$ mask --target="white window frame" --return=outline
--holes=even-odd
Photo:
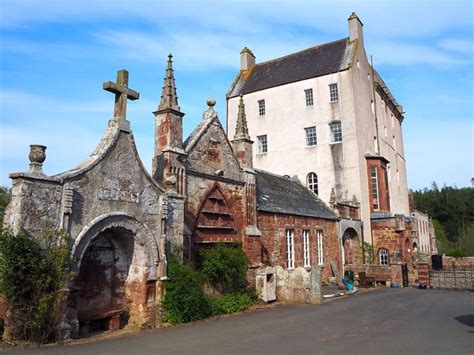
[[[342,123],[340,122],[334,122],[329,124],[330,136],[330,142],[333,144],[342,142]]]
[[[257,136],[258,144],[258,153],[261,154],[266,154],[268,151],[268,144],[267,135],[260,135],[262,136]]]
[[[287,257],[287,268],[290,269],[294,269],[295,254],[294,247],[294,230],[292,229],[286,229],[286,237]]]
[[[310,126],[312,127],[308,127],[304,128],[305,132],[306,146],[309,147],[316,146],[317,144],[317,135],[316,126]]]
[[[338,100],[338,87],[337,83],[331,83],[333,84],[329,84],[330,102],[337,102]]]
[[[372,205],[373,209],[377,210],[380,209],[379,197],[378,176],[377,167],[372,165],[370,170],[371,172],[370,180],[371,178],[371,189]],[[374,205],[374,200],[376,200],[376,202]]]
[[[388,262],[388,250],[384,248],[380,249],[379,250],[379,264],[382,265],[389,265]]]
[[[303,230],[303,255],[304,267],[309,267],[311,266],[310,261],[310,241],[309,237],[310,235],[310,231],[308,230]]]
[[[317,257],[318,265],[322,266],[323,264],[324,266],[324,253],[323,236],[323,232],[322,230],[318,230],[316,231],[317,241]]]
[[[259,117],[265,116],[266,112],[265,100],[263,99],[259,100],[258,101],[258,113]]]
[[[307,187],[308,189],[317,195],[318,195],[319,190],[318,189],[318,177],[316,173],[312,172],[309,172],[306,179]]]
[[[307,107],[315,105],[314,104],[314,102],[313,89],[311,88],[304,90],[305,94],[305,99],[306,105]]]

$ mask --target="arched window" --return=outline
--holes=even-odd
[[[313,172],[312,172],[307,175],[307,188],[317,195],[318,195],[318,179],[317,175]]]
[[[387,249],[380,249],[379,252],[379,261],[380,265],[388,265],[388,253]]]

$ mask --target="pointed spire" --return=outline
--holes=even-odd
[[[234,139],[250,139],[250,136],[249,136],[247,124],[245,110],[245,105],[243,101],[243,95],[240,95],[240,99],[238,109],[238,114]]]
[[[162,91],[161,101],[158,107],[158,111],[166,109],[173,109],[179,112],[180,108],[178,104],[178,99],[175,85],[174,72],[172,64],[172,56],[171,52],[168,56],[168,60],[166,74]]]

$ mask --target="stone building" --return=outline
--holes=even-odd
[[[406,170],[402,133],[403,110],[367,57],[364,45],[363,24],[354,12],[348,19],[349,37],[303,50],[283,57],[259,63],[250,49],[244,48],[241,53],[241,67],[227,94],[227,132],[231,135],[235,127],[239,101],[242,95],[247,108],[248,126],[250,138],[258,143],[253,155],[255,167],[284,175],[295,176],[325,202],[339,210],[338,205],[357,207],[363,226],[363,231],[351,230],[351,234],[357,233],[353,240],[362,246],[362,239],[378,248],[375,230],[380,230],[380,215],[394,226],[398,215],[409,216]],[[385,238],[393,238],[390,253],[403,253],[405,240],[401,234],[392,230]],[[348,258],[350,253],[344,253]]]
[[[12,182],[12,199],[6,212],[5,221],[15,232],[26,231],[34,237],[47,225],[51,228],[64,230],[74,241],[72,250],[73,270],[77,275],[71,286],[66,320],[72,327],[72,335],[88,332],[89,328],[106,321],[110,329],[116,329],[125,324],[141,326],[158,322],[157,314],[161,299],[161,283],[166,277],[166,250],[174,247],[181,249],[183,242],[183,228],[184,196],[172,191],[166,192],[146,171],[138,155],[129,121],[126,117],[127,99],[138,99],[139,94],[128,88],[128,72],[124,70],[118,72],[116,83],[104,82],[104,89],[115,93],[115,103],[114,114],[98,146],[90,156],[76,168],[54,176],[46,176],[42,171],[46,146],[31,145],[30,170],[26,173],[14,173],[10,175]]]
[[[311,295],[311,271],[322,267],[322,278],[325,282],[332,274],[330,262],[334,263],[337,270],[341,270],[341,260],[340,241],[337,233],[339,217],[319,199],[296,180],[253,169],[253,142],[249,137],[243,100],[239,103],[235,133],[230,142],[214,108],[215,101],[210,99],[202,120],[186,140],[182,139],[182,116],[178,103],[172,65],[170,57],[164,84],[162,98],[156,113],[156,134],[153,176],[168,191],[176,191],[186,196],[184,226],[185,253],[190,260],[195,261],[197,251],[201,248],[211,246],[216,243],[240,243],[250,260],[249,278],[263,292],[268,292],[261,289],[268,278],[274,282],[278,299],[293,302],[315,302]],[[287,270],[298,270],[295,274]]]
[[[155,152],[152,164],[152,175],[148,174],[139,158],[130,124],[126,116],[127,99],[139,99],[139,93],[128,88],[128,71],[118,71],[116,83],[104,82],[104,89],[115,94],[114,113],[98,146],[88,158],[76,168],[54,176],[46,176],[42,170],[46,147],[32,144],[29,158],[31,162],[29,172],[9,174],[13,184],[12,199],[5,216],[5,223],[15,232],[26,232],[35,238],[45,226],[66,232],[74,241],[72,250],[74,279],[69,289],[68,306],[65,323],[69,324],[72,337],[106,325],[110,330],[126,326],[158,326],[164,280],[167,276],[167,259],[171,254],[195,262],[198,249],[220,243],[239,243],[250,260],[249,283],[260,292],[263,299],[293,302],[319,303],[321,298],[320,283],[341,270],[341,242],[338,232],[340,218],[315,195],[296,180],[253,169],[252,142],[248,133],[244,102],[240,101],[234,138],[230,142],[214,108],[215,101],[210,99],[202,120],[188,138],[183,141],[182,132],[183,114],[179,106],[170,54],[160,103],[155,113]]]

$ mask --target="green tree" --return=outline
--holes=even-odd
[[[7,206],[10,201],[11,197],[11,189],[3,186],[1,187],[0,188],[0,225],[3,225],[3,220],[5,211]]]
[[[431,217],[439,223],[435,228],[440,247],[440,252],[448,252],[453,249],[458,249],[461,251],[454,253],[462,255],[463,251],[470,255],[474,255],[474,232],[472,226],[474,222],[474,188],[463,188],[451,187],[444,185],[440,190],[434,181],[431,189],[424,189],[413,193],[417,210],[427,212]],[[442,237],[438,236],[441,232]]]

